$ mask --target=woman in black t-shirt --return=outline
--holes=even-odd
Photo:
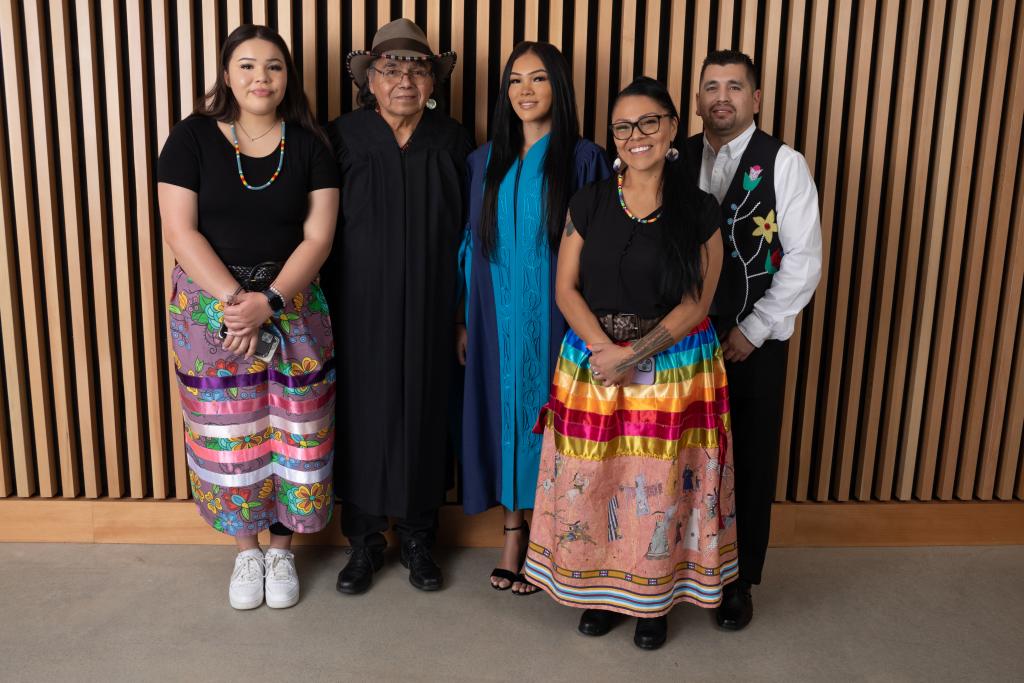
[[[641,77],[617,96],[611,126],[619,157],[613,167],[619,175],[583,188],[572,198],[558,260],[555,299],[571,328],[564,338],[550,397],[536,425],[544,434],[526,577],[560,603],[584,609],[578,629],[586,635],[603,635],[611,628],[614,612],[639,617],[633,642],[645,649],[659,648],[666,638],[666,614],[678,601],[717,607],[724,584],[737,576],[732,465],[728,457],[729,414],[724,364],[715,331],[707,317],[723,260],[718,205],[687,175],[672,143],[678,128],[678,114],[663,84]]]
[[[290,548],[292,532],[317,532],[329,522],[333,505],[334,345],[326,302],[316,277],[331,248],[339,200],[337,171],[327,140],[314,121],[286,44],[275,31],[264,26],[242,25],[229,34],[222,49],[219,78],[192,115],[174,127],[161,152],[158,169],[160,211],[165,239],[178,263],[173,274],[174,289],[169,306],[170,330],[182,404],[191,491],[202,516],[214,529],[234,536],[239,550],[229,588],[229,603],[237,609],[253,609],[266,601],[269,607],[289,607],[298,601],[299,585]],[[256,536],[263,528],[271,531],[270,547],[264,556]]]

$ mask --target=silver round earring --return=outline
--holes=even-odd
[[[434,110],[437,106],[437,101],[432,98],[428,98],[425,104],[427,109]]]
[[[620,157],[616,157],[612,164],[612,169],[617,173],[621,171],[624,165]]]
[[[666,158],[669,162],[673,162],[678,159],[680,154],[678,150],[674,147],[670,147],[666,154]]]

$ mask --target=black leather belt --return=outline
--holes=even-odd
[[[246,291],[255,292],[263,292],[269,288],[283,267],[283,263],[267,261],[253,266],[241,266],[226,264],[229,271]]]
[[[598,322],[612,340],[618,342],[636,341],[646,335],[660,322],[662,318],[642,318],[638,314],[626,313],[615,313],[598,316]]]

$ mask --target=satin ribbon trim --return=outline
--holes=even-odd
[[[231,488],[247,487],[262,481],[271,476],[276,475],[290,482],[301,484],[312,484],[330,479],[333,471],[333,467],[327,466],[311,471],[299,471],[288,468],[277,462],[272,462],[265,466],[250,472],[235,474],[228,474],[213,472],[200,466],[194,456],[189,453],[189,466],[201,480],[205,482]]]

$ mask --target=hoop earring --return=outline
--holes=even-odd
[[[612,169],[617,173],[621,171],[624,165],[623,161],[618,157],[612,162]]]
[[[680,155],[679,151],[675,147],[670,147],[665,156],[668,162],[672,162],[676,161]]]
[[[437,106],[437,101],[432,98],[428,98],[425,104],[427,109],[434,110]]]

